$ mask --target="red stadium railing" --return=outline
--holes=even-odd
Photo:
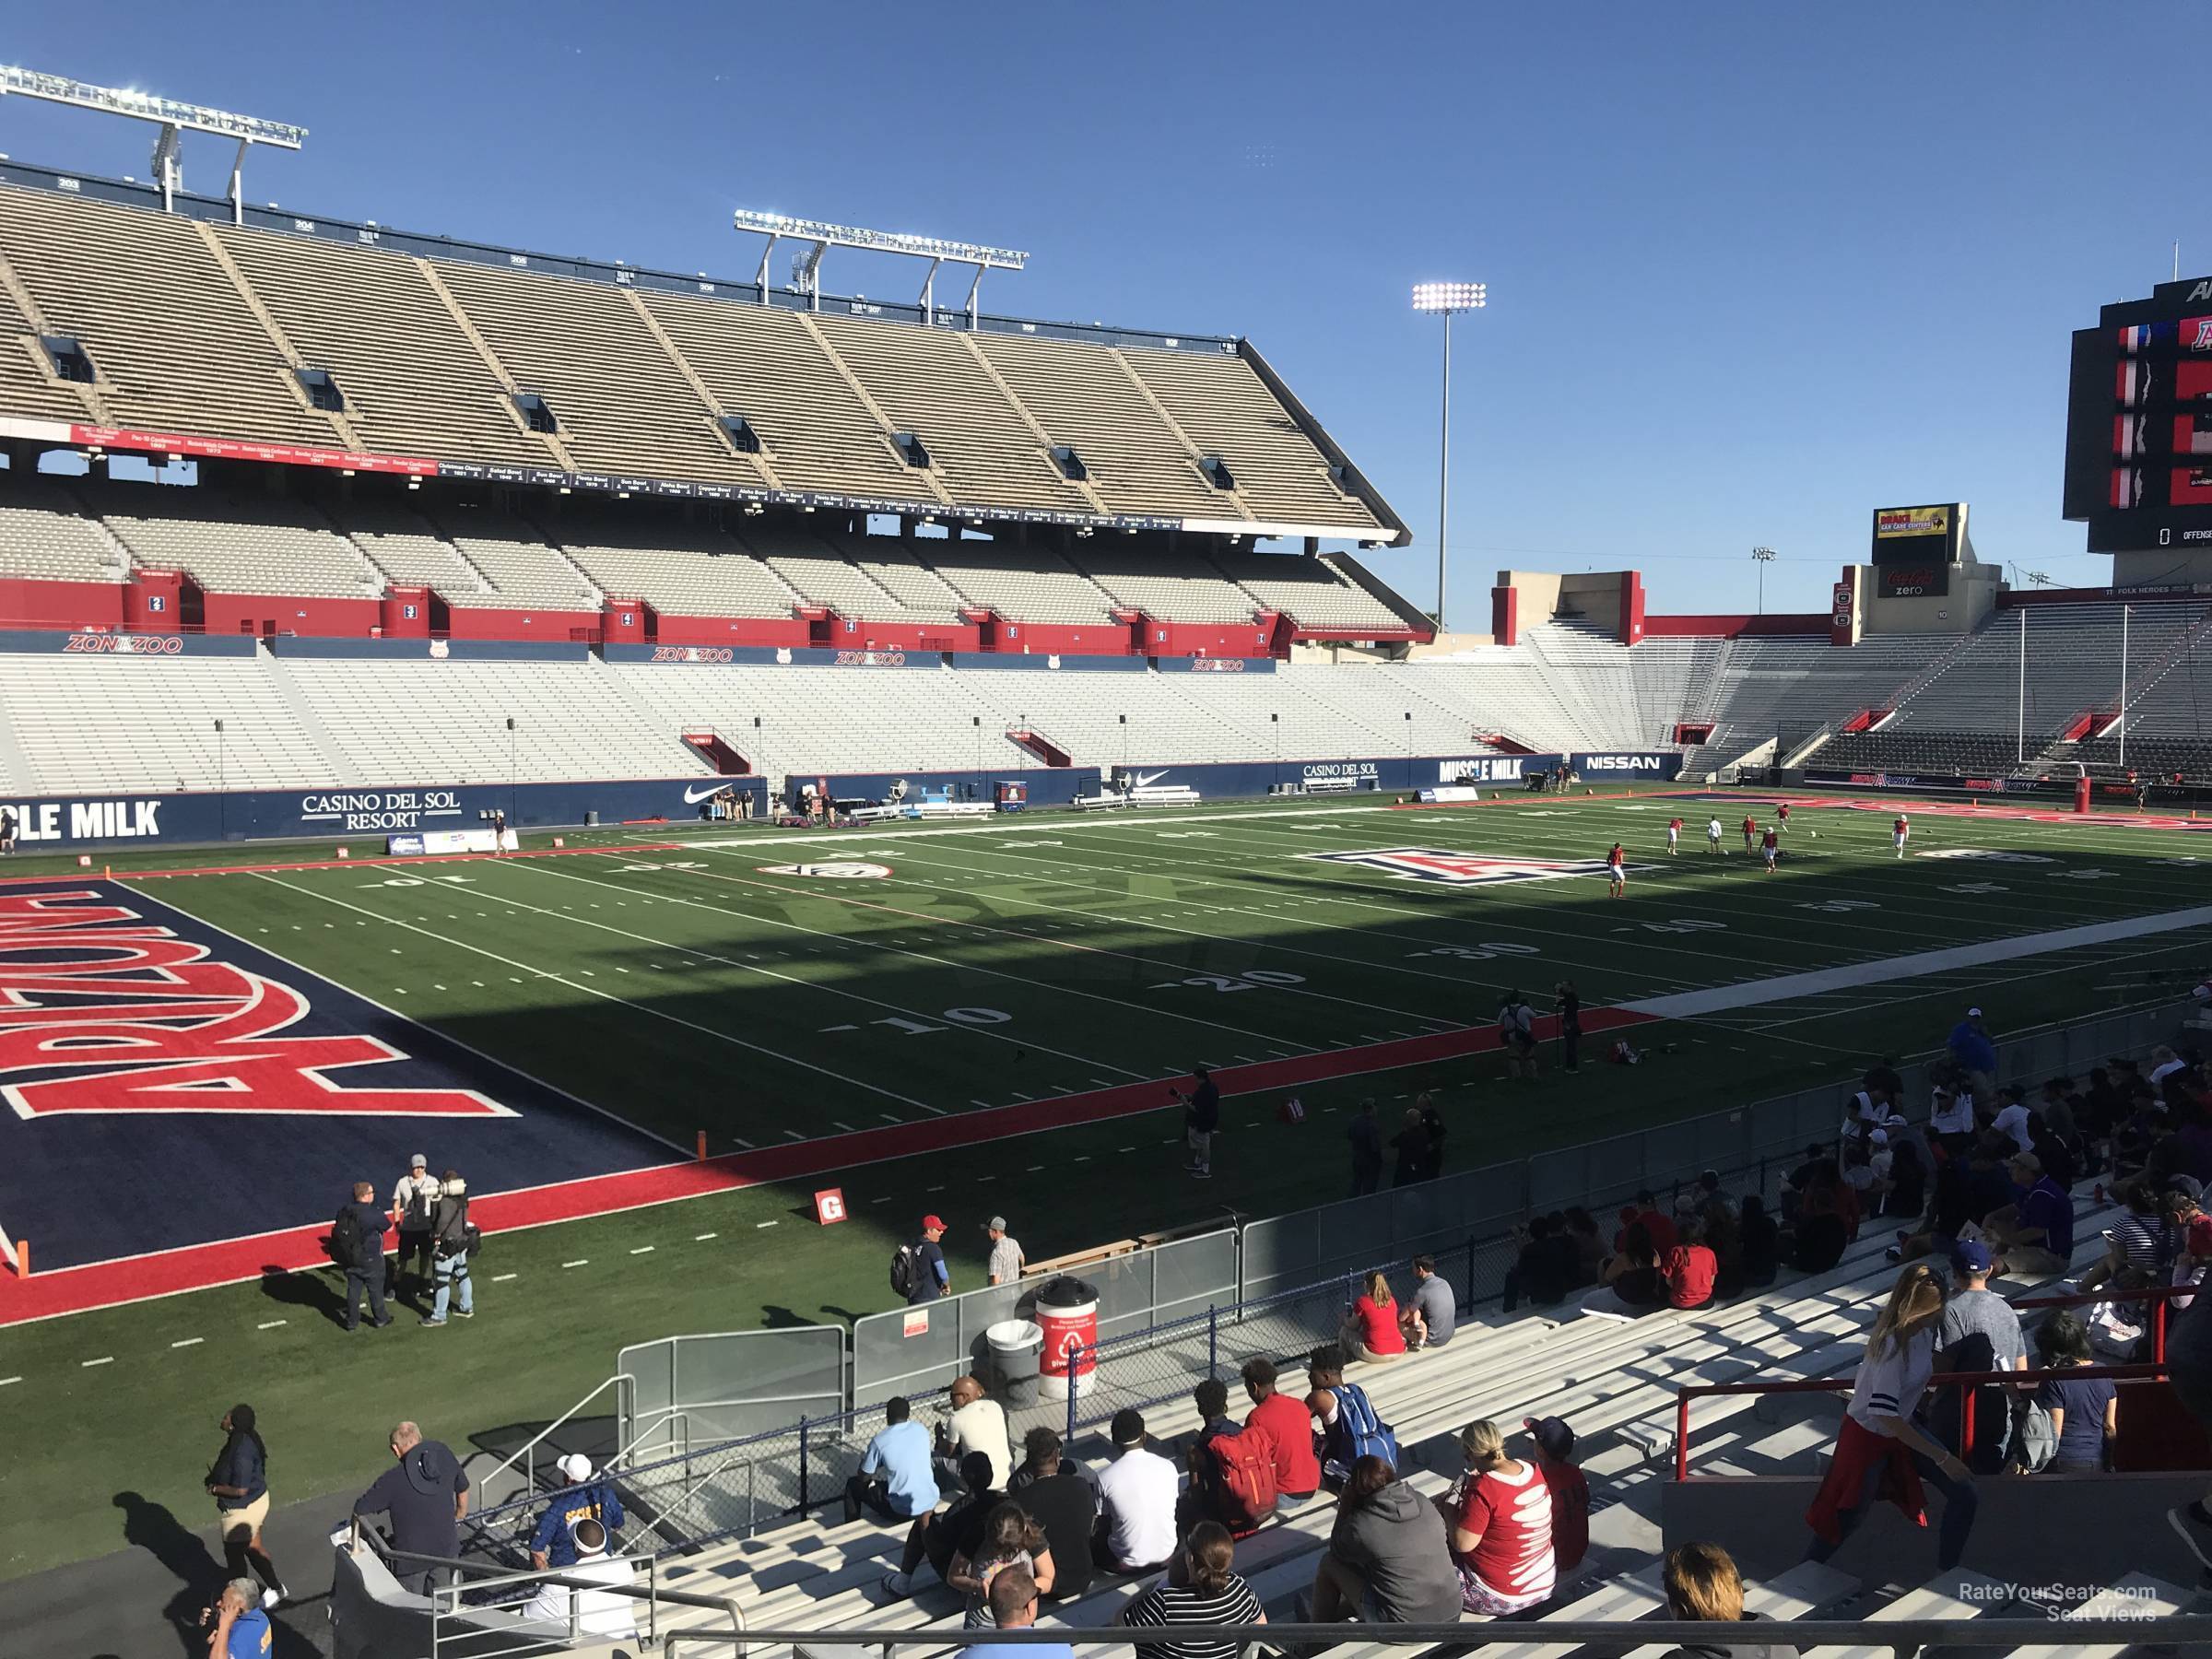
[[[2056,1370],[1938,1373],[1930,1378],[1930,1388],[1963,1388],[1999,1382],[2024,1385],[2062,1379],[2166,1380],[2165,1346],[2168,1305],[2174,1297],[2198,1294],[2200,1287],[2159,1287],[2023,1297],[2010,1301],[2015,1309],[2073,1307],[2110,1302],[2151,1304],[2152,1359],[2148,1362],[2123,1365],[2080,1366]],[[1675,1479],[1689,1480],[1690,1403],[1697,1398],[1724,1395],[1848,1393],[1853,1382],[1848,1376],[1682,1385],[1677,1392],[1675,1440]],[[1961,1410],[1961,1456],[1973,1451],[1974,1411]],[[2212,1286],[2202,1290],[2212,1296]]]

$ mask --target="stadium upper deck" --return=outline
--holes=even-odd
[[[598,490],[994,521],[1403,543],[1406,528],[1248,342],[1038,324],[857,300],[808,300],[773,288],[498,249],[258,209],[233,226],[229,203],[182,195],[165,214],[152,187],[9,165],[0,174],[0,435]]]

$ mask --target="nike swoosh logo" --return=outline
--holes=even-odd
[[[1165,771],[1149,774],[1135,774],[1135,786],[1140,787],[1147,787],[1151,785],[1159,779],[1166,775]]]
[[[684,794],[684,803],[688,805],[696,804],[726,790],[730,786],[725,784],[717,784],[701,790],[687,787]]]

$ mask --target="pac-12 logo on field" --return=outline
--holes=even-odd
[[[1400,848],[1351,852],[1319,853],[1297,855],[1304,859],[1371,867],[1406,878],[1461,886],[1493,885],[1604,875],[1606,865],[1600,860],[1557,860],[1496,857],[1423,848]],[[1651,865],[1630,865],[1632,870]]]
[[[829,862],[830,863],[782,865],[759,867],[759,873],[832,879],[887,879],[892,873],[890,867],[880,864],[858,862]]]

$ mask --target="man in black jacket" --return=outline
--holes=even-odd
[[[350,1332],[359,1329],[360,1300],[365,1291],[372,1326],[382,1328],[394,1323],[385,1307],[383,1241],[390,1218],[374,1203],[375,1188],[366,1181],[354,1183],[352,1200],[337,1211],[331,1237],[332,1260],[345,1271],[344,1327]]]
[[[1219,1088],[1212,1079],[1209,1067],[1202,1065],[1194,1067],[1194,1088],[1190,1092],[1173,1091],[1185,1104],[1186,1142],[1192,1157],[1187,1171],[1195,1179],[1206,1180],[1211,1177],[1211,1145],[1219,1122]]]
[[[352,1507],[356,1516],[385,1512],[390,1518],[390,1541],[394,1550],[410,1555],[452,1559],[458,1555],[458,1525],[467,1512],[468,1478],[452,1451],[441,1442],[425,1440],[415,1422],[402,1422],[394,1429],[389,1444],[396,1465],[381,1476]],[[429,1594],[437,1570],[417,1562],[395,1561],[394,1573],[403,1586],[418,1594]]]

